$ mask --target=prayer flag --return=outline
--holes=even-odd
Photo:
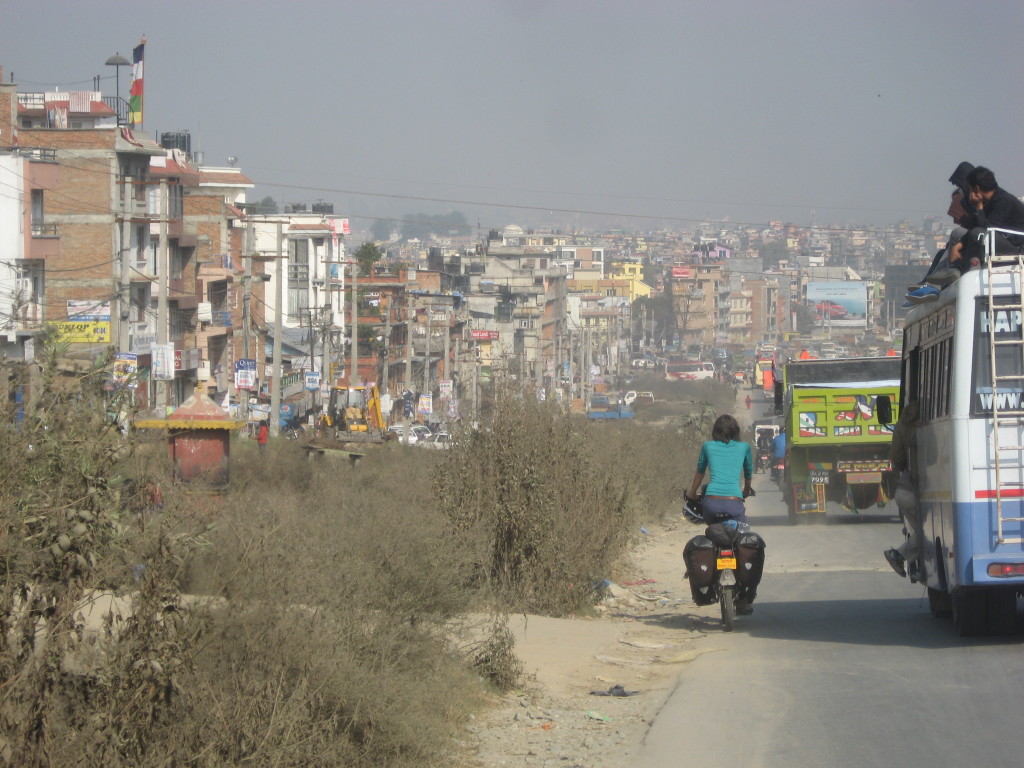
[[[139,45],[133,49],[132,77],[130,90],[129,109],[129,125],[138,126],[143,123],[143,74],[144,51],[146,40],[144,37]]]

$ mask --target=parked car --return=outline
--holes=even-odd
[[[451,446],[451,437],[449,433],[445,432],[437,432],[439,433],[432,434],[430,438],[419,444],[423,447],[435,449],[445,449]]]
[[[412,424],[410,430],[419,442],[426,442],[432,435],[431,431],[426,426],[419,424]]]
[[[400,423],[389,426],[387,432],[390,434],[396,435],[403,444],[415,445],[421,440],[415,429],[418,425],[412,425],[408,439],[405,436],[404,424]]]

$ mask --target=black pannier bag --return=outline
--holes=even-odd
[[[730,548],[733,544],[735,534],[735,527],[731,528],[727,528],[723,523],[714,523],[707,526],[705,530],[705,535],[715,544],[723,548]]]
[[[685,546],[683,555],[686,568],[685,576],[689,581],[693,600],[699,606],[712,604],[718,600],[717,595],[712,586],[715,576],[717,551],[715,545],[707,536],[699,535],[692,538]]]
[[[765,555],[765,542],[758,534],[750,532],[738,535],[733,547],[737,560],[736,578],[738,583],[751,591],[755,591],[762,577]]]

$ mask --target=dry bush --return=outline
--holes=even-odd
[[[139,491],[120,473],[133,451],[106,414],[128,408],[125,393],[103,394],[102,359],[90,370],[71,375],[58,369],[58,349],[46,338],[40,340],[38,362],[33,364],[32,397],[19,415],[5,391],[0,407],[5,450],[0,451],[0,609],[0,676],[4,681],[0,712],[0,762],[17,766],[142,765],[147,746],[173,722],[180,706],[179,679],[189,666],[201,623],[181,611],[174,581],[189,544],[158,525],[147,538],[139,535]],[[135,592],[135,612],[124,621],[113,620],[89,633],[81,609],[98,595],[128,588]],[[131,565],[141,553],[149,566],[138,586],[131,575]],[[21,365],[7,384],[15,390],[27,384],[29,368]]]
[[[556,406],[500,384],[496,389],[494,415],[486,427],[461,434],[445,455],[435,481],[437,503],[473,549],[476,582],[493,590],[503,608],[557,614],[578,610],[594,603],[594,585],[604,578],[627,544],[636,521],[629,500],[629,477],[622,467],[599,463],[600,454],[594,450],[595,431],[583,420],[567,415]]]
[[[599,466],[609,467],[628,482],[628,503],[638,521],[658,521],[678,508],[683,491],[690,481],[702,438],[688,430],[656,427],[628,422],[591,425],[593,437],[593,449]]]
[[[397,766],[436,765],[454,729],[482,690],[468,663],[448,640],[449,621],[470,605],[468,557],[430,500],[430,473],[438,458],[428,451],[389,444],[372,450],[356,469],[330,458],[309,461],[294,443],[278,441],[263,458],[253,450],[240,450],[233,467],[232,491],[220,504],[207,553],[193,562],[185,584],[190,591],[223,597],[225,602],[209,611],[212,625],[189,689],[204,693],[187,729],[205,748],[210,764]]]

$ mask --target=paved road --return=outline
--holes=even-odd
[[[991,768],[1018,768],[1024,764],[1024,721],[1020,715],[1024,684],[1024,626],[1013,637],[997,639],[960,639],[949,622],[931,618],[923,589],[893,574],[882,558],[881,549],[899,542],[895,506],[861,515],[832,515],[821,525],[788,526],[781,495],[762,474],[754,480],[758,496],[747,508],[753,526],[767,539],[767,565],[754,615],[737,619],[736,631],[704,638],[724,652],[705,654],[691,664],[654,722],[636,766],[640,768],[677,768],[682,765],[739,766],[746,768],[809,768],[938,767],[976,764]]]

